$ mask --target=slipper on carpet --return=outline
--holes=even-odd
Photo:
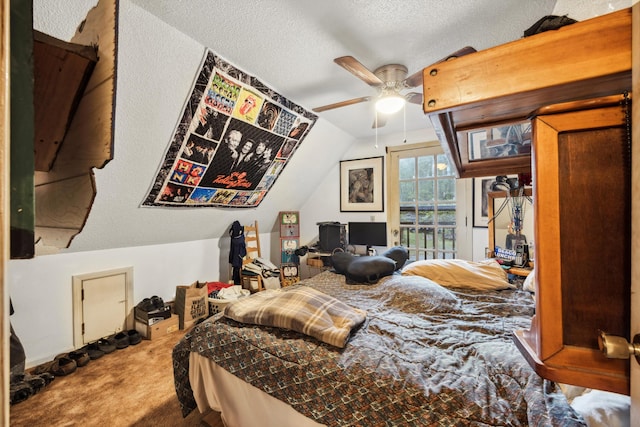
[[[49,372],[43,372],[39,374],[26,374],[38,377],[45,381],[45,386],[49,385],[55,378],[55,376]]]
[[[46,380],[39,375],[35,375],[25,374],[22,381],[27,383],[32,389],[34,394],[38,393],[41,390],[48,384]]]
[[[98,340],[97,343],[98,349],[106,354],[112,353],[112,352],[116,350],[116,348],[115,341],[110,337],[106,337]]]
[[[116,348],[118,349],[122,349],[127,348],[130,344],[128,335],[123,332],[119,332],[112,337],[114,339]]]
[[[51,368],[54,362],[55,361],[49,361],[37,366],[33,369],[31,370],[31,374],[36,375],[41,375],[46,373],[51,374]]]
[[[34,393],[32,388],[27,382],[23,381],[18,382],[10,385],[10,403],[11,405],[27,400]]]
[[[127,331],[128,340],[131,345],[135,345],[139,344],[142,340],[142,338],[138,331],[134,329]]]
[[[58,376],[65,376],[70,374],[76,371],[77,367],[76,362],[65,355],[59,355],[61,356],[56,356],[56,358],[51,366],[50,371],[53,375]]]
[[[105,352],[100,349],[98,345],[98,344],[97,340],[96,342],[90,343],[86,345],[81,349],[86,352],[91,360],[95,360],[100,358],[100,357],[104,356]]]
[[[83,367],[87,365],[90,361],[91,360],[87,352],[82,349],[78,349],[80,350],[71,351],[68,355],[68,357],[76,362],[78,368],[79,367]]]

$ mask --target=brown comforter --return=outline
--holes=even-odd
[[[512,342],[511,333],[514,329],[528,328],[533,311],[533,301],[528,293],[517,290],[491,291],[449,290],[421,277],[392,275],[373,285],[346,285],[343,276],[326,271],[303,283],[367,312],[366,322],[353,333],[345,348],[336,348],[301,333],[272,327],[243,324],[218,315],[194,327],[174,348],[174,376],[177,394],[185,416],[196,408],[188,378],[189,352],[199,352],[238,377],[290,405],[305,416],[329,426],[570,426],[585,425],[553,385],[541,379],[529,366]]]

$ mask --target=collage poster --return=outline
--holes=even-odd
[[[156,177],[142,206],[180,207],[236,207],[241,208],[258,206],[317,120],[317,116],[284,98],[252,76],[243,72],[207,49],[193,88]]]

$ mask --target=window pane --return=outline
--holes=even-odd
[[[450,163],[447,156],[443,154],[437,155],[437,173],[438,177],[449,176],[453,176],[453,171]]]
[[[427,201],[435,201],[435,180],[420,180],[417,182],[418,188],[418,200],[422,202]]]
[[[418,209],[418,220],[419,224],[434,225],[435,221],[434,209],[433,205],[421,205]]]
[[[418,178],[430,178],[434,177],[434,156],[425,156],[421,157],[418,157]]]
[[[434,228],[428,227],[420,227],[419,234],[418,249],[434,249]]]
[[[438,180],[438,197],[439,201],[455,201],[455,179],[451,178],[444,178]]]
[[[446,251],[451,251],[455,250],[455,229],[451,228],[439,228],[438,231],[437,241],[438,249]]]
[[[407,181],[403,182],[400,182],[400,203],[407,202],[413,202],[416,200],[415,185],[415,181]]]
[[[415,172],[415,158],[400,158],[399,161],[399,176],[400,180],[414,179],[416,175]]]
[[[441,225],[455,225],[456,223],[456,214],[455,210],[451,210],[445,209],[441,209],[445,206],[439,207],[438,212],[438,223]]]
[[[415,212],[415,208],[412,204],[411,206],[401,206],[400,217],[400,224],[407,225],[414,225],[415,223],[416,214]]]

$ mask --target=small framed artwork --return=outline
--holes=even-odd
[[[341,212],[384,212],[384,191],[383,187],[384,183],[383,178],[384,156],[368,158],[340,161],[340,208]]]
[[[488,227],[488,193],[490,190],[492,184],[495,180],[495,177],[487,177],[485,178],[473,178],[473,227]]]
[[[298,249],[298,240],[296,239],[282,239],[282,246],[281,250],[283,251],[287,251],[292,252]]]
[[[284,211],[280,213],[280,238],[289,237],[295,237],[299,236],[299,215],[298,211]]]
[[[491,177],[473,178],[473,227],[483,227],[487,228],[489,219],[488,214],[489,210],[488,203],[489,203],[488,194],[491,190],[492,185],[496,180],[496,176]],[[507,178],[517,178],[517,175],[511,175]]]

